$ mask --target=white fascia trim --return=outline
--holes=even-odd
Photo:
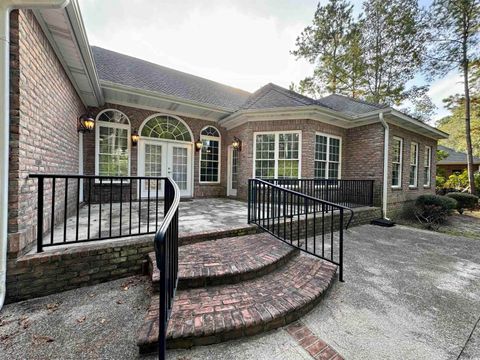
[[[231,109],[210,105],[178,97],[160,93],[158,92],[140,89],[111,82],[110,81],[100,80],[100,86],[105,89],[111,90],[134,95],[161,100],[174,102],[183,105],[194,107],[199,109],[206,110],[223,114],[228,115],[232,113]]]
[[[433,138],[438,140],[441,139],[446,139],[450,136],[448,134],[429,125],[421,122],[410,117],[396,110],[392,109],[391,108],[390,114],[406,122],[415,126],[417,126],[436,135],[437,136],[430,136]]]
[[[100,106],[103,106],[104,102],[103,93],[101,89],[98,75],[86,31],[83,21],[79,5],[77,0],[71,0],[70,4],[66,8],[67,16],[70,22],[76,41],[81,53],[83,62],[95,95]]]

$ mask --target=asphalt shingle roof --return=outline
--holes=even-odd
[[[387,108],[389,107],[386,105],[376,104],[365,102],[360,100],[337,94],[332,94],[317,100],[318,104],[340,112],[345,113],[349,115],[357,115],[366,113],[380,109]]]
[[[281,107],[291,107],[311,105],[315,105],[316,101],[308,97],[302,95],[290,90],[281,87],[272,83],[269,83],[253,93],[241,107],[242,110],[249,109],[261,109]]]
[[[114,83],[139,89],[147,90],[178,97],[193,101],[225,108],[232,110],[238,109],[247,99],[251,94],[248,92],[199,77],[136,58],[98,47],[92,45],[92,51],[100,80],[108,81]]]
[[[451,162],[458,163],[467,163],[467,154],[462,152],[458,152],[453,149],[440,145],[438,145],[438,150],[440,150],[445,151],[448,155],[449,156],[442,160],[437,162],[439,165],[451,163]],[[474,157],[474,164],[480,164],[480,158]]]

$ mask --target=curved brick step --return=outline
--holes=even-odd
[[[251,335],[281,327],[297,319],[313,308],[319,301],[332,282],[336,271],[336,266],[330,263],[303,254],[294,258],[282,268],[260,278],[236,284],[186,290],[177,292],[168,331],[167,347],[172,348],[189,348],[193,346],[212,344]],[[143,325],[139,333],[138,344],[141,354],[155,351],[157,345],[158,329],[158,295],[154,295]]]
[[[298,250],[282,242],[267,233],[249,235],[213,240],[179,247],[179,278],[178,289],[184,289],[225,284],[232,284],[262,276],[274,270],[288,262],[292,257],[298,254]],[[155,264],[155,253],[151,252],[149,256],[149,267],[154,289],[158,293],[159,271]]]

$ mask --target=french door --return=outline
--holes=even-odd
[[[180,195],[188,197],[192,196],[192,190],[191,167],[192,162],[191,155],[191,144],[175,143],[149,139],[141,139],[139,142],[139,176],[166,177],[170,175],[180,188]],[[144,181],[141,182],[140,193],[142,197],[147,197],[150,189],[150,197],[156,197],[156,181]],[[162,182],[158,182],[159,187],[158,192],[159,196],[163,196]]]
[[[233,196],[233,197],[237,196],[238,178],[238,150],[229,145],[228,150],[228,161],[227,192],[227,196]]]

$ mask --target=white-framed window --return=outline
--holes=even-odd
[[[429,146],[425,146],[424,161],[424,186],[426,187],[430,187],[431,183],[431,160],[432,148]]]
[[[402,184],[402,172],[403,150],[403,138],[394,137],[392,143],[392,187],[396,188],[400,188]]]
[[[314,172],[315,178],[330,179],[341,179],[341,149],[342,139],[339,137],[320,133],[316,133],[315,150],[315,161]]]
[[[220,132],[215,128],[211,126],[204,127],[200,134],[200,139],[203,144],[203,146],[200,151],[200,183],[220,183],[221,139]]]
[[[410,147],[410,166],[409,183],[409,187],[414,188],[416,188],[418,184],[418,144],[414,142],[411,142]]]
[[[115,109],[107,109],[102,111],[97,115],[96,122],[96,126],[95,147],[96,151],[95,162],[95,169],[96,175],[103,176],[130,176],[130,122],[127,116],[123,113]]]
[[[253,172],[255,178],[299,178],[301,173],[301,166],[300,162],[301,156],[301,131],[281,131],[279,132],[268,132],[254,133],[254,159],[253,163],[254,167]]]

